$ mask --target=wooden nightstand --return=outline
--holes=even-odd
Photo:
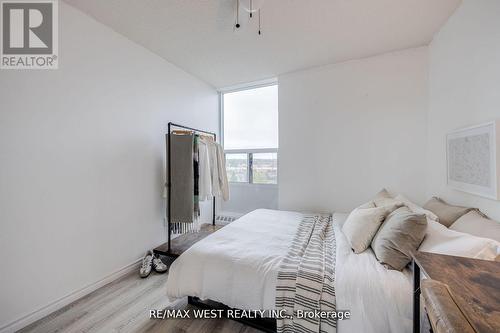
[[[452,301],[458,310],[475,332],[488,333],[500,332],[500,262],[488,261],[443,255],[421,252],[417,252],[413,257],[414,288],[413,303],[413,332],[418,333],[425,331],[421,325],[421,319],[424,324],[427,317],[426,309],[421,307],[421,279],[430,279],[438,281],[447,285]],[[442,309],[446,309],[445,305]]]

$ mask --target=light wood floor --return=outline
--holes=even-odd
[[[260,331],[228,319],[173,319],[159,320],[149,319],[149,309],[164,309],[168,308],[185,309],[192,306],[187,304],[187,299],[180,300],[172,303],[167,300],[165,286],[168,274],[158,274],[153,271],[147,279],[141,279],[136,271],[130,274],[99,289],[85,297],[63,308],[19,331],[23,333],[84,332],[90,333],[95,332],[144,332],[201,333],[216,332],[231,333],[235,332],[246,333],[256,333]]]

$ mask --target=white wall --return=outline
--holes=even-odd
[[[278,209],[278,185],[248,184],[244,184],[230,183],[230,199],[226,202],[222,202],[221,207],[223,214],[233,215],[230,213],[235,213],[236,216],[245,214],[259,208]]]
[[[417,202],[425,201],[425,166],[427,97],[427,48],[423,47],[374,57],[300,71],[279,77],[279,102],[280,108],[279,127],[280,145],[279,164],[279,209],[338,211],[347,211],[369,199],[381,188],[385,186],[394,191],[403,193]]]
[[[427,191],[428,196],[437,195],[452,203],[478,207],[493,218],[500,220],[500,202],[468,194],[451,189],[446,187],[446,133],[456,129],[489,121],[495,119],[500,119],[500,0],[464,0],[464,2],[436,36],[430,46],[430,67],[429,82],[430,92],[429,113]]]
[[[9,323],[71,293],[97,281],[138,259],[144,252],[166,240],[163,223],[164,200],[161,196],[164,179],[164,134],[169,120],[218,131],[218,98],[215,90],[184,72],[64,3],[60,1],[60,69],[52,71],[0,71],[0,260],[2,267],[0,277],[0,328]]]

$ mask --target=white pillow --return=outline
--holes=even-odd
[[[461,217],[454,222],[449,228],[449,229],[464,233],[495,240],[500,242],[500,222],[495,221],[488,218],[483,214],[476,210],[472,210]]]
[[[366,250],[370,245],[372,240],[380,226],[388,214],[401,206],[393,205],[395,206],[388,206],[371,208],[356,208],[350,213],[342,228],[343,232],[350,243],[355,253],[360,253]],[[365,205],[360,206],[365,207]]]
[[[412,202],[402,194],[398,194],[394,199],[401,202],[407,206],[411,211],[417,214],[424,214],[428,217],[427,218],[435,221],[439,221],[439,219],[437,215],[430,211],[425,209],[418,205]]]
[[[435,253],[494,261],[500,253],[500,242],[493,240],[479,237],[451,230],[436,221],[428,219],[428,225],[426,235],[422,243],[419,248],[419,251]]]
[[[390,206],[398,204],[402,204],[400,202],[394,199],[388,191],[385,188],[383,189],[377,193],[372,201],[373,201],[376,207]]]
[[[376,206],[374,202],[372,201],[370,201],[366,203],[361,205],[362,206],[360,206],[355,209],[360,209],[375,208]]]

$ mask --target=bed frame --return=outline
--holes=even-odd
[[[233,318],[228,318],[239,322],[257,329],[270,333],[276,333],[277,329],[276,319],[270,318],[261,317],[257,315],[259,317],[254,319],[244,318],[237,319]],[[197,297],[189,296],[188,299],[188,304],[204,309],[210,309],[223,310],[223,317],[227,318],[227,310],[236,310],[225,305],[211,300],[201,300]]]

